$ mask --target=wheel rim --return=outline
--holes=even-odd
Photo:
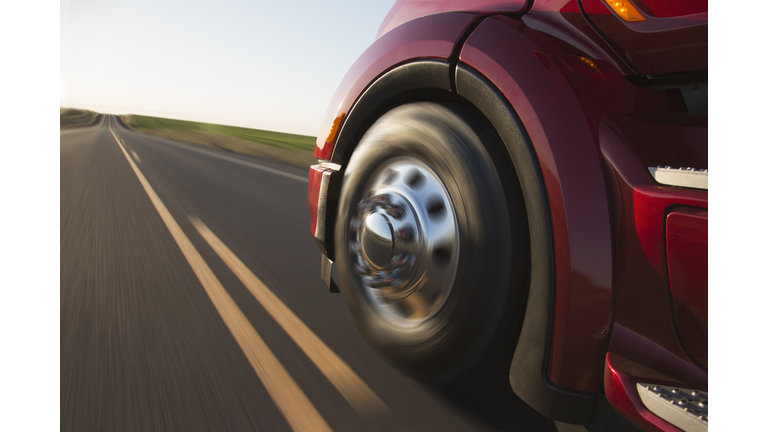
[[[378,313],[393,324],[402,327],[413,327],[423,323],[438,313],[451,293],[456,274],[459,250],[459,234],[454,205],[444,184],[438,175],[424,163],[412,157],[400,157],[386,161],[373,174],[370,181],[364,188],[357,214],[350,222],[349,249],[355,273],[359,276],[366,298]]]

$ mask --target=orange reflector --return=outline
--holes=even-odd
[[[626,21],[631,22],[639,22],[647,20],[634,6],[634,5],[627,0],[605,0],[608,4],[620,17]]]
[[[334,119],[333,123],[330,130],[329,134],[326,140],[326,142],[330,143],[334,141],[342,121],[346,113],[342,113]]]

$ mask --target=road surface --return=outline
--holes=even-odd
[[[121,127],[114,116],[105,116],[99,125],[61,132],[60,280],[61,284],[60,418],[62,431],[268,431],[317,430],[352,431],[490,431],[494,430],[555,431],[555,425],[516,398],[503,377],[489,383],[458,387],[434,387],[417,383],[399,374],[369,349],[357,333],[341,296],[328,293],[319,276],[320,254],[309,232],[306,168],[150,137]]]

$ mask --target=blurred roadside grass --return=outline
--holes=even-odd
[[[98,113],[86,110],[67,108],[60,108],[60,130],[91,126],[95,124],[100,115]]]
[[[121,115],[121,119],[124,124],[135,131],[168,139],[206,146],[243,154],[274,159],[303,167],[308,167],[316,162],[316,158],[312,157],[315,145],[315,137],[239,127],[146,116],[136,115]]]

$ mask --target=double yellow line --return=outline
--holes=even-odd
[[[120,140],[110,126],[111,132],[153,204],[228,328],[246,356],[268,392],[294,431],[330,431],[331,429],[290,375],[275,356],[225,289],[167,209],[130,156]],[[274,319],[278,323],[357,412],[364,416],[376,415],[389,411],[387,407],[345,362],[340,358],[320,339],[275,295],[244,264],[200,219],[194,216],[188,217],[200,234]]]

